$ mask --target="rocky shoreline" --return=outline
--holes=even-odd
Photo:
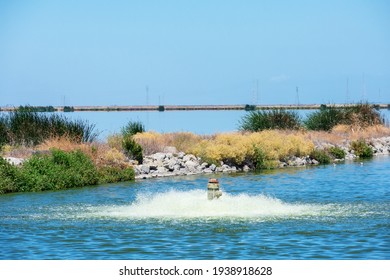
[[[180,176],[202,174],[224,173],[243,172],[248,172],[253,170],[253,167],[246,165],[240,166],[230,165],[221,161],[219,166],[202,162],[201,158],[195,156],[191,154],[186,154],[183,152],[174,153],[170,152],[158,153],[144,157],[143,164],[137,165],[133,165],[136,176],[135,179],[145,179],[157,177]],[[303,167],[307,166],[318,165],[318,161],[307,156],[303,157],[290,157],[284,161],[280,161],[278,165],[281,168],[292,167]],[[384,137],[372,139],[367,141],[373,150],[374,155],[390,155],[390,136],[388,137]],[[353,160],[357,158],[353,150],[349,150],[350,142],[346,141],[342,144],[337,146],[345,151],[346,155],[344,160]],[[12,164],[17,165],[22,165],[24,160],[20,158],[12,157],[6,157],[5,159]],[[316,143],[316,148],[323,149],[335,146],[328,143]]]
[[[190,154],[180,153],[158,153],[144,157],[143,164],[139,165],[134,165],[134,169],[136,174],[136,179],[146,179],[156,177],[178,176],[202,174],[224,173],[241,172],[247,172],[253,170],[253,167],[246,165],[240,166],[230,165],[223,162],[218,166],[204,162],[200,158]],[[318,165],[318,161],[307,156],[303,157],[291,157],[284,161],[279,162],[279,168],[292,167],[303,167],[307,166]],[[373,150],[374,155],[390,155],[390,137],[382,137],[367,141]],[[346,155],[344,160],[353,160],[357,158],[353,150],[349,149],[350,144],[347,140],[344,144],[339,147],[345,151]],[[332,147],[334,145],[327,143],[320,143],[315,147],[321,149]]]

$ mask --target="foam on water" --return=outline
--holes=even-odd
[[[135,201],[129,205],[125,206],[107,206],[96,208],[92,211],[89,211],[89,215],[95,217],[138,219],[156,218],[171,219],[182,218],[186,219],[197,218],[278,218],[296,217],[318,215],[323,209],[321,205],[303,204],[294,204],[286,203],[276,198],[268,197],[264,195],[255,195],[253,196],[246,194],[233,195],[224,193],[222,197],[216,200],[208,201],[206,192],[202,190],[184,191],[171,190],[163,193],[143,195],[138,195]]]

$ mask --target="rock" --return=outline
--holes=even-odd
[[[150,164],[149,167],[150,171],[154,171],[157,170],[158,166],[159,165],[154,164]]]
[[[231,171],[231,167],[225,164],[223,165],[222,166],[222,172],[230,172]]]
[[[312,160],[312,164],[316,165],[320,164],[319,163],[317,160],[313,159]]]
[[[177,154],[177,158],[179,159],[183,159],[185,155],[185,153],[184,152],[180,152]]]
[[[166,155],[165,153],[157,153],[152,155],[151,154],[151,158],[155,161],[161,161],[161,162],[165,159]]]
[[[249,172],[250,170],[250,168],[246,165],[244,165],[243,170],[245,172]]]
[[[17,166],[22,165],[25,160],[21,158],[11,157],[5,157],[5,161],[6,159],[10,164],[15,165]]]
[[[190,154],[187,155],[186,154],[183,158],[184,163],[185,162],[190,161],[196,161],[197,159],[194,155]]]
[[[302,159],[298,157],[295,159],[294,165],[297,166],[304,166],[306,164],[305,160]]]
[[[141,169],[139,165],[133,165],[133,169],[135,173],[135,175],[136,177],[141,174],[142,174],[142,173]]]
[[[150,167],[147,165],[141,165],[141,172],[144,174],[149,174],[150,172]]]
[[[185,163],[185,167],[192,171],[198,167],[199,165],[199,163],[194,161],[193,161],[189,160],[191,161],[186,161]]]
[[[209,167],[211,171],[215,172],[217,167],[216,166],[215,164],[211,164]]]
[[[181,169],[181,165],[179,164],[175,164],[173,167],[174,171],[179,171]]]
[[[157,169],[157,172],[160,173],[166,173],[168,171],[165,167],[161,166],[160,165]]]
[[[216,167],[215,170],[215,172],[222,172],[223,170],[223,168],[221,167]]]

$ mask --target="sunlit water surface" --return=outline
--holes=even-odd
[[[390,259],[390,157],[378,157],[362,164],[358,162],[309,168],[279,170],[254,174],[218,175],[224,195],[218,200],[208,202],[205,189],[208,177],[202,176],[156,179],[54,192],[13,194],[0,196],[0,259]]]

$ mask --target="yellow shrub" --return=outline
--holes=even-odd
[[[264,153],[267,160],[278,160],[290,156],[301,156],[308,155],[314,148],[314,144],[309,140],[305,139],[304,135],[302,134],[295,135],[273,130],[274,131],[265,131],[253,133],[248,133],[244,134],[240,133],[229,133],[217,134],[214,138],[203,140],[192,148],[190,152],[200,157],[215,161],[227,160],[232,161],[238,164],[242,164],[247,159],[252,159],[255,153],[255,148],[261,149]]]
[[[144,155],[149,155],[154,153],[163,151],[164,147],[165,147],[163,139],[162,134],[155,132],[151,131],[147,131],[149,132],[138,133],[133,136],[134,140],[139,144],[140,144],[143,150]]]
[[[106,150],[102,156],[102,158],[105,162],[114,163],[122,162],[126,159],[124,154],[119,151],[115,148],[111,148],[108,150]]]
[[[112,148],[116,148],[117,150],[121,150],[122,148],[122,146],[123,136],[119,134],[116,134],[108,136],[107,141],[108,146]]]

